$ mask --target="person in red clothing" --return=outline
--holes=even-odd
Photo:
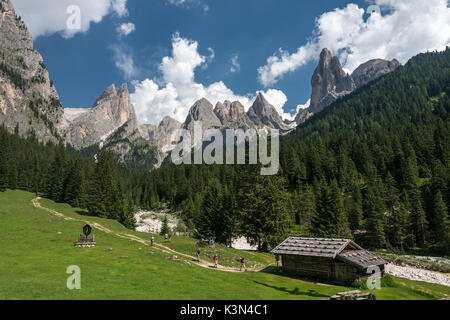
[[[214,260],[215,266],[213,267],[218,268],[218,256],[216,255],[214,256]]]

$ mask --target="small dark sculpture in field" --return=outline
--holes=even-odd
[[[88,224],[87,224],[82,228],[84,236],[83,238],[83,235],[80,235],[77,243],[75,243],[75,246],[78,247],[96,247],[95,236],[89,237],[92,231],[92,227]]]

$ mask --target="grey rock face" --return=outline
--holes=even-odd
[[[235,129],[242,129],[247,130],[254,127],[255,125],[249,118],[245,111],[244,106],[240,102],[236,101],[232,103],[228,101],[223,102],[225,103],[218,102],[214,110],[214,112],[217,116],[221,122],[223,128]]]
[[[24,22],[17,16],[12,5],[9,0],[0,0],[0,123],[12,131],[18,125],[20,135],[24,135],[31,130],[35,131],[37,137],[44,141],[56,141],[60,139],[62,128],[64,124],[63,110],[56,90],[50,79],[40,54],[34,50],[33,41]]]
[[[402,64],[395,59],[390,61],[379,59],[375,59],[367,62],[361,65],[352,73],[352,77],[354,81],[357,88],[360,88],[368,83],[396,70]]]
[[[352,78],[352,77],[344,72],[337,57],[332,56],[331,52],[327,49],[323,49],[320,56],[319,64],[315,71],[311,81],[312,89],[310,112],[315,113],[321,112],[326,107],[337,99],[346,95],[354,91],[356,87]]]
[[[213,110],[213,106],[208,100],[203,98],[195,103],[191,108],[188,115],[183,127],[185,129],[191,131],[193,137],[194,125],[195,122],[202,121],[203,132],[210,129],[219,129],[222,127],[222,123],[216,115]]]
[[[138,129],[136,116],[134,108],[131,102],[127,86],[128,85],[124,84],[119,89],[112,85],[103,92],[95,102],[93,108],[87,112],[83,112],[72,120],[68,119],[68,124],[66,138],[67,142],[77,149],[81,149],[103,142],[120,127],[129,122],[136,124],[134,129]],[[73,111],[69,110],[65,112],[69,114]]]
[[[300,110],[295,119],[296,124],[299,125],[305,122],[314,115],[322,111],[336,100],[349,94],[355,90],[382,76],[394,71],[401,65],[396,59],[389,61],[378,59],[371,60],[361,65],[350,75],[346,74],[342,68],[337,57],[332,56],[331,52],[326,48],[322,50],[318,66],[315,71],[311,81],[312,87],[311,105],[308,109]]]
[[[175,146],[173,136],[176,131],[181,128],[182,124],[174,119],[167,116],[161,122],[158,127],[153,125],[145,124],[139,127],[142,137],[157,146],[162,153],[166,153],[172,150]]]
[[[259,93],[255,101],[247,113],[249,118],[254,124],[256,128],[261,128],[277,129],[283,132],[290,131],[292,130],[292,127],[285,123],[280,116],[274,107],[267,101],[262,93]]]
[[[307,109],[305,109],[299,110],[299,111],[295,119],[295,123],[297,124],[301,124],[305,122],[314,115],[309,109],[308,107]]]

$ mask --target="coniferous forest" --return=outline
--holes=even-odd
[[[450,121],[450,48],[444,52],[422,54],[413,58],[404,66],[336,102],[293,132],[281,139],[281,167],[278,176],[262,177],[258,166],[176,165],[168,164],[159,169],[148,172],[118,168],[112,154],[103,151],[94,159],[63,145],[43,144],[31,133],[25,139],[0,127],[0,192],[9,189],[23,189],[75,207],[87,208],[91,215],[119,220],[126,227],[133,228],[135,208],[152,209],[168,207],[179,214],[190,232],[200,238],[213,238],[227,245],[235,236],[247,236],[263,251],[273,247],[289,235],[294,235],[356,239],[368,248],[384,248],[401,251],[416,248],[442,253],[450,253],[450,221],[448,210],[450,203]]]

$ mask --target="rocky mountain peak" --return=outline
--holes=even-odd
[[[105,99],[110,99],[117,96],[117,92],[116,88],[114,84],[112,84],[100,95],[94,103],[94,106],[96,106],[102,103],[102,101],[107,100]]]
[[[181,123],[169,116],[165,116],[161,122],[160,121],[159,128],[177,128],[177,129],[181,127]]]
[[[236,101],[232,103],[230,107],[230,115],[233,120],[237,120],[238,119],[242,116],[245,115],[245,109],[243,105],[238,101]]]
[[[283,121],[281,117],[273,106],[269,103],[261,92],[259,92],[255,101],[247,113],[249,118],[257,127],[262,128],[267,128],[278,129],[282,131],[290,131],[292,128]]]
[[[184,127],[186,129],[193,131],[194,126],[194,122],[202,121],[203,127],[203,131],[213,128],[219,128],[223,125],[214,112],[212,105],[207,99],[203,98],[194,103],[194,104],[191,108],[187,117]]]
[[[361,65],[352,73],[352,77],[354,81],[357,88],[359,88],[376,79],[397,69],[402,64],[398,60],[394,59],[391,61],[380,59],[373,59]]]
[[[321,111],[327,106],[339,98],[352,92],[356,87],[351,76],[345,73],[337,57],[333,56],[329,50],[325,48],[321,52],[318,66],[315,71],[311,81],[312,91],[310,111],[314,113],[317,113]]]
[[[298,125],[303,123],[314,115],[320,112],[336,100],[346,95],[376,79],[397,69],[401,64],[398,60],[394,59],[390,61],[379,59],[374,59],[360,65],[350,76],[344,71],[337,57],[333,56],[330,50],[324,48],[321,53],[318,65],[312,77],[311,82],[312,88],[311,103],[309,108],[300,110],[296,117],[295,122]]]
[[[127,128],[130,130],[138,130],[137,119],[134,108],[132,104],[126,83],[117,90],[114,84],[106,89],[96,100],[92,108],[87,112],[83,112],[77,117],[71,120],[68,130],[67,137],[68,142],[77,149],[81,149],[98,143],[105,140],[110,134],[127,123],[129,124]],[[71,113],[67,110],[67,114]]]

